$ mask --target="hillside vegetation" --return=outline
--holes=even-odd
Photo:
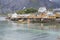
[[[26,8],[28,9],[25,9],[17,11],[16,10],[17,14],[25,14],[34,13],[38,12],[38,10],[34,8]]]

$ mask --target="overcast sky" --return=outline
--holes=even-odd
[[[50,0],[48,1],[56,2],[60,2],[60,0]]]

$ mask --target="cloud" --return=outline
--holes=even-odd
[[[52,1],[54,0],[50,0],[48,1]]]

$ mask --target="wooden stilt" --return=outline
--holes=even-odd
[[[27,19],[27,23],[30,23],[30,19]]]

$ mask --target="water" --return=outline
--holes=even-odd
[[[11,21],[4,20],[4,18],[1,18],[0,23],[0,40],[60,40],[60,24],[58,23],[33,23],[27,24],[15,23]]]

